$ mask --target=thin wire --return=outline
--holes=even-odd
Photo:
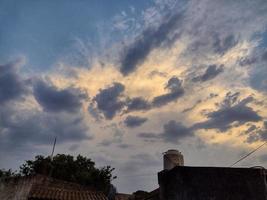
[[[228,167],[233,167],[235,165],[249,156],[261,148],[266,144],[267,144],[267,142],[264,142],[264,143],[255,149],[253,150],[249,153],[241,158],[237,161],[235,162],[231,165]]]

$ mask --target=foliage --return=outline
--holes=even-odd
[[[9,170],[1,169],[0,170],[0,178],[8,178],[16,176],[20,176],[17,174],[15,173],[17,172],[13,172],[10,168]]]
[[[51,159],[50,157],[45,157],[40,155],[35,157],[35,160],[28,160],[20,167],[20,171],[21,175],[25,176],[38,174],[47,175],[57,179],[73,182],[88,186],[92,186],[100,190],[107,192],[109,191],[111,185],[111,181],[116,178],[112,174],[114,169],[109,166],[104,167],[99,169],[95,167],[95,163],[91,159],[78,155],[75,160],[74,156],[62,154],[58,154]]]

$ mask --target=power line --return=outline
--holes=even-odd
[[[235,162],[231,165],[228,167],[232,167],[246,158],[261,148],[266,144],[267,144],[267,141],[265,142],[261,145],[259,146],[255,149],[250,152]]]

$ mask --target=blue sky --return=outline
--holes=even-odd
[[[239,1],[217,0],[152,0],[148,1],[126,0],[101,1],[97,0],[56,1],[48,0],[0,0],[0,168],[17,168],[26,159],[30,159],[39,154],[50,155],[54,137],[59,138],[55,153],[80,154],[92,158],[98,166],[110,165],[116,168],[115,173],[118,177],[114,182],[119,191],[131,193],[137,190],[154,190],[157,186],[157,172],[162,170],[162,153],[169,149],[178,149],[185,155],[185,164],[195,166],[227,166],[267,140],[267,34],[267,2],[263,0],[245,0]],[[267,166],[265,148],[238,165],[244,167],[257,165]]]
[[[136,9],[143,9],[152,3],[148,1],[128,1],[119,0],[110,2],[106,1],[88,1],[84,0],[72,1],[30,1],[18,1],[14,0],[8,1],[3,0],[1,3],[0,13],[1,17],[1,30],[1,59],[6,60],[13,56],[21,54],[27,56],[29,63],[32,67],[44,70],[50,67],[62,57],[70,52],[75,53],[74,44],[77,38],[91,43],[94,47],[96,51],[101,39],[99,33],[101,26],[105,29],[110,29],[110,27],[104,27],[109,25],[111,18],[125,10],[129,10],[131,5],[134,5]],[[116,38],[116,34],[111,36]]]

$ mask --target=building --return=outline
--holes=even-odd
[[[184,166],[184,159],[182,154],[176,150],[170,150],[164,153],[163,160],[164,170],[158,173],[158,181],[159,187],[151,192],[147,192],[140,190],[132,194],[133,195],[117,193],[113,199],[118,200],[267,200],[267,173],[266,169],[260,167],[248,168],[211,167],[196,167]],[[12,178],[7,179],[0,182],[0,200],[106,200],[108,199],[103,192],[97,191],[93,188],[82,186],[78,184],[62,181],[38,175],[37,176]]]
[[[212,167],[193,167],[177,166],[170,170],[164,170],[158,173],[158,180],[160,188],[160,199],[163,200],[267,200],[266,174],[266,170],[261,168],[234,168]]]
[[[16,177],[7,179],[0,182],[0,199],[3,200],[107,200],[107,198],[103,192],[97,191],[93,188],[81,186],[81,185],[55,179],[40,175],[28,177]]]
[[[163,157],[163,162],[164,170],[158,173],[158,178],[159,188],[143,196],[142,200],[267,200],[267,173],[266,169],[257,167],[258,168],[240,168],[218,167],[194,167],[184,166],[184,161],[183,156],[178,150],[168,150]]]

